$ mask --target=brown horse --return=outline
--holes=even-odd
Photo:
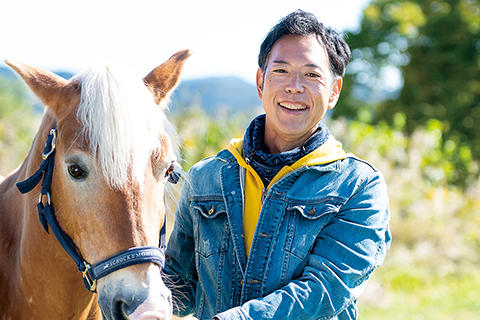
[[[160,319],[170,319],[172,310],[171,294],[162,281],[159,263],[147,262],[125,267],[99,279],[95,286],[89,286],[93,293],[85,289],[78,267],[59,242],[50,222],[42,228],[36,206],[54,205],[59,228],[66,234],[81,257],[91,265],[131,248],[150,246],[157,250],[165,215],[164,191],[176,159],[171,138],[172,130],[164,114],[169,94],[176,86],[185,61],[190,55],[189,50],[178,52],[144,78],[129,78],[110,67],[93,68],[68,80],[51,73],[14,61],[6,61],[25,81],[32,90],[46,105],[43,119],[30,151],[25,160],[18,169],[7,176],[0,185],[0,319],[102,319]],[[51,143],[55,151],[53,175],[51,181],[51,194],[39,197],[40,185],[23,196],[15,185],[33,175],[42,163],[45,141],[54,127],[56,141]],[[128,255],[116,260],[129,260]]]

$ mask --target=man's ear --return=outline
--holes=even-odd
[[[338,77],[332,81],[334,81],[330,94],[328,102],[328,109],[333,109],[335,106],[339,98],[343,82],[343,81],[342,77]]]
[[[257,93],[260,100],[262,100],[263,92],[263,72],[261,68],[258,68],[257,71],[256,77],[256,81]]]

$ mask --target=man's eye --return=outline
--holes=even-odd
[[[312,77],[317,78],[321,76],[315,73],[308,73],[307,75],[308,77]]]

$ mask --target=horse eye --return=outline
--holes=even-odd
[[[168,177],[173,172],[175,167],[174,166],[172,163],[169,168],[167,170],[165,174],[165,177]]]
[[[173,184],[177,184],[181,176],[182,175],[178,172],[174,171],[175,167],[174,164],[171,164],[165,174],[165,178],[168,178],[167,181]]]
[[[68,171],[71,177],[78,179],[84,178],[86,175],[86,173],[79,165],[75,164],[68,167]]]

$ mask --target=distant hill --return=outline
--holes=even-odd
[[[234,114],[239,112],[243,112],[251,114],[261,110],[261,102],[257,95],[255,86],[241,79],[234,77],[219,77],[215,78],[208,78],[182,81],[174,93],[171,106],[171,111],[174,115],[187,107],[197,105],[209,115],[214,115],[220,109],[226,109],[227,113]],[[20,79],[12,69],[8,68],[0,67],[0,76],[8,80]],[[57,72],[55,73],[67,79],[71,78],[73,74],[66,72]],[[40,106],[36,106],[35,110],[44,110]]]
[[[0,76],[8,80],[16,79],[17,77],[13,70],[10,68],[8,68],[0,67]]]
[[[258,111],[261,107],[261,102],[258,97],[255,86],[235,77],[221,77],[217,78],[208,78],[182,81],[173,95],[171,112],[175,113],[191,105],[199,105],[208,115],[214,115],[220,108],[227,108],[229,113],[247,112],[248,113]]]

